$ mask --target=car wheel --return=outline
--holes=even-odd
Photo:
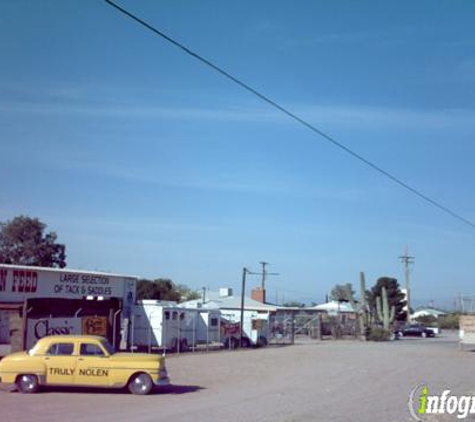
[[[36,375],[28,374],[19,375],[16,381],[16,385],[19,392],[26,394],[30,394],[34,393],[38,391],[39,387],[38,377]]]
[[[153,386],[153,382],[149,375],[145,373],[140,373],[134,375],[131,379],[128,384],[128,388],[131,393],[137,395],[145,395],[149,394]]]

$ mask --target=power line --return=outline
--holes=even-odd
[[[475,224],[439,202],[431,198],[423,193],[377,165],[338,141],[279,104],[229,73],[220,67],[172,38],[110,0],[104,0],[109,4],[124,14],[188,54],[206,65],[259,98],[315,133],[319,135],[334,145],[389,179],[417,196],[433,206],[459,220],[475,229]]]

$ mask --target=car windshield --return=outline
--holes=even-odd
[[[114,347],[108,341],[104,339],[101,343],[102,345],[106,350],[109,355],[112,355],[116,353],[116,351]]]

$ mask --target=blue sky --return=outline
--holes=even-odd
[[[415,304],[432,301],[449,307],[459,292],[475,294],[473,258],[475,230],[443,213],[404,190],[115,11],[103,1],[0,1],[0,148],[2,184],[0,208],[0,222],[24,213],[42,219],[67,247],[69,267],[107,270],[149,277],[167,277],[195,288],[239,287],[242,266],[259,271],[259,261],[266,260],[281,276],[268,278],[269,297],[320,302],[335,283],[358,283],[359,271],[365,271],[370,285],[380,276],[394,276],[404,284],[403,268],[398,259],[406,245],[416,258],[412,273]],[[131,1],[122,0],[120,4],[320,128],[363,156],[474,222],[475,218],[474,174],[475,92],[475,3],[470,1],[332,2]],[[257,276],[248,285],[258,285]]]

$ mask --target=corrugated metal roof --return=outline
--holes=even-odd
[[[228,296],[222,297],[216,292],[207,292],[204,304],[201,299],[187,301],[180,304],[180,306],[187,307],[217,308],[222,309],[241,309],[241,296]],[[251,310],[274,312],[278,309],[278,307],[261,303],[248,297],[245,297],[244,304],[244,309]]]
[[[331,301],[326,303],[318,305],[313,307],[313,309],[330,312],[351,313],[355,312],[350,303],[346,302]]]

